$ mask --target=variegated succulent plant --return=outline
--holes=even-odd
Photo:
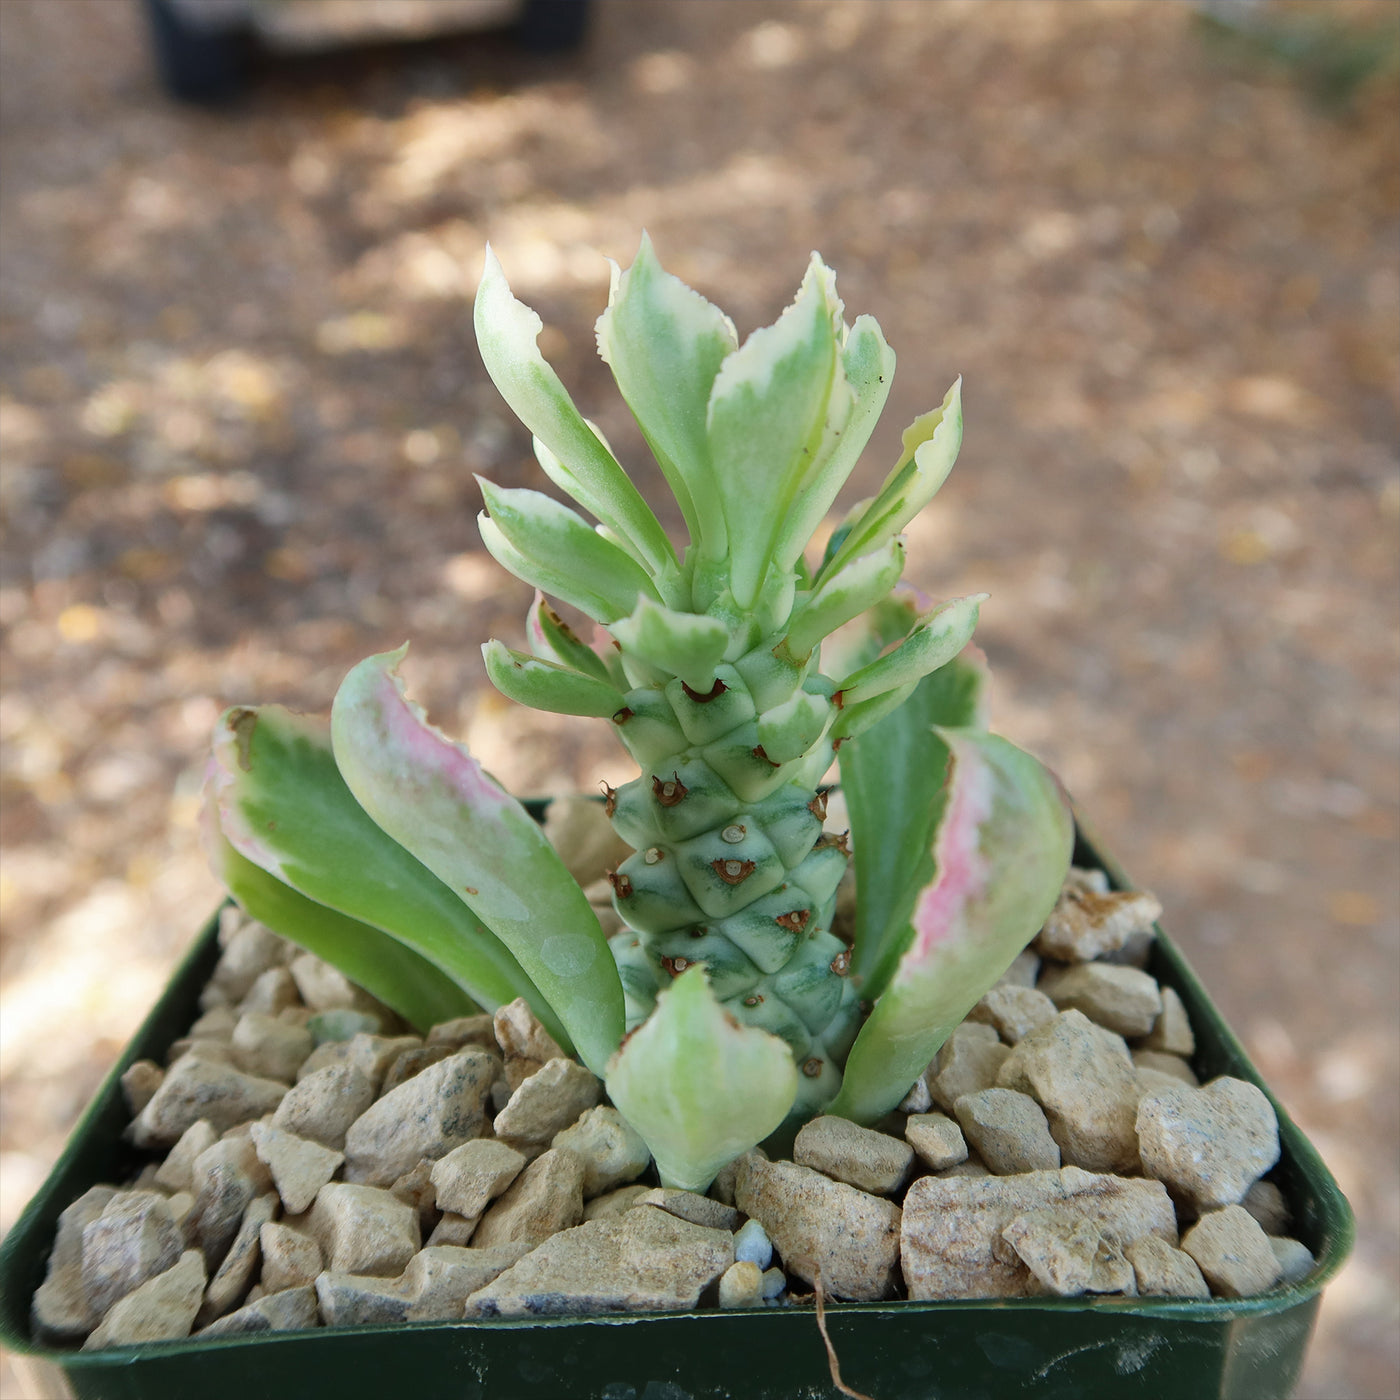
[[[580,413],[536,346],[541,320],[514,297],[490,253],[476,303],[476,335],[491,378],[529,430],[544,473],[599,524],[542,493],[483,485],[482,540],[501,565],[539,590],[526,622],[528,652],[486,643],[486,671],[504,695],[533,707],[607,721],[642,771],[606,796],[614,828],[634,852],[611,875],[622,931],[606,941],[593,909],[529,813],[406,697],[394,653],[367,658],[342,683],[328,723],[269,707],[230,710],[220,723],[206,809],[209,845],[232,894],[256,917],[332,962],[418,1025],[525,995],[551,1033],[605,1079],[610,1098],[648,1142],[665,1182],[701,1190],[724,1163],[774,1132],[821,1111],[872,1122],[897,1105],[948,1034],[1034,934],[1053,904],[1069,860],[1073,826],[1061,788],[1037,761],[985,729],[986,666],[970,640],[983,594],[924,608],[900,585],[904,528],[944,482],[961,442],[959,385],[904,433],[902,454],[876,496],[851,508],[817,560],[808,555],[890,393],[895,358],[870,316],[846,325],[831,271],[814,255],[792,306],[740,345],[729,318],[661,267],[645,238],[631,268],[615,272],[597,343],[678,504],[690,539],[678,552],[599,432]],[[837,889],[851,858],[846,836],[824,832],[826,778],[837,752],[854,847],[857,911],[853,944],[831,932]],[[594,620],[592,646],[563,623],[546,594]]]

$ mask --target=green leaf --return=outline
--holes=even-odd
[[[331,749],[329,725],[324,719],[299,715],[276,705],[258,709],[238,708],[227,711],[217,726],[207,792],[224,838],[248,861],[310,902],[336,912],[355,924],[383,931],[374,942],[359,936],[346,955],[357,962],[353,971],[333,947],[313,949],[358,981],[366,970],[363,950],[376,947],[395,963],[426,959],[489,1010],[524,994],[539,1008],[543,1000],[513,956],[440,880],[378,827],[356,802],[337,769]],[[394,953],[394,939],[405,947],[402,959]],[[253,891],[262,902],[272,897],[266,891]],[[284,898],[286,909],[299,908]]]
[[[895,368],[895,357],[872,316],[858,316],[841,350],[841,370],[850,400],[840,415],[828,410],[829,429],[815,463],[802,483],[795,508],[783,525],[775,558],[780,568],[791,568],[797,562],[851,474],[880,417],[889,394]]]
[[[729,318],[680,280],[662,269],[645,232],[636,258],[627,272],[614,271],[609,307],[597,321],[597,344],[680,506],[693,542],[708,559],[722,558],[727,547],[725,519],[710,460],[706,421],[709,397],[722,362],[737,346],[737,337]]]
[[[903,435],[903,453],[874,500],[850,527],[839,549],[820,572],[819,582],[852,558],[864,554],[895,535],[932,499],[947,477],[957,456],[962,440],[961,381],[956,380],[939,408],[921,416]]]
[[[1068,801],[1057,781],[1038,762],[1003,739],[977,730],[940,730],[951,756],[947,798],[934,840],[935,877],[916,896],[911,920],[913,936],[884,992],[857,1037],[847,1061],[841,1091],[827,1112],[872,1123],[897,1105],[947,1037],[1041,927],[1057,899],[1073,847],[1074,829]]]
[[[605,1084],[611,1101],[648,1144],[664,1184],[703,1193],[721,1167],[763,1140],[781,1124],[797,1094],[798,1075],[789,1046],[770,1033],[740,1024],[714,999],[703,964],[695,964],[658,995],[653,1014],[631,1034],[608,1066]]]
[[[205,837],[212,868],[241,909],[277,933],[333,965],[423,1033],[437,1023],[477,1012],[480,1008],[452,979],[390,935],[306,898],[239,854],[215,827]]]
[[[496,688],[508,698],[535,709],[556,713],[596,717],[611,717],[625,706],[624,694],[608,681],[602,681],[568,667],[505,647],[503,643],[493,639],[482,646],[482,651],[488,677]]]
[[[526,619],[526,634],[531,651],[541,659],[555,662],[610,684],[615,682],[605,662],[592,648],[582,641],[545,600],[544,595],[537,589]]]
[[[788,627],[786,645],[793,658],[804,657],[829,634],[887,596],[898,581],[903,568],[904,548],[900,540],[890,540],[885,546],[853,560],[839,571],[831,575],[800,605]]]
[[[541,355],[536,342],[543,324],[535,312],[513,297],[498,260],[488,246],[474,310],[476,337],[487,371],[511,409],[552,454],[554,470],[546,466],[551,480],[599,520],[612,529],[635,560],[656,569],[675,561],[675,552],[653,513],[612,455],[581,416],[557,376]]]
[[[989,595],[978,594],[941,603],[923,618],[910,635],[892,651],[839,681],[843,701],[854,706],[901,686],[916,682],[956,656],[970,640],[976,625],[980,604]]]
[[[630,616],[613,623],[608,630],[625,651],[680,679],[696,691],[708,692],[715,680],[715,669],[723,659],[730,637],[728,629],[717,619],[702,614],[674,612],[642,596]]]
[[[408,700],[396,669],[402,650],[367,658],[352,669],[338,691],[332,710],[332,737],[336,761],[352,793],[372,819],[459,895],[510,949],[554,1011],[585,1064],[600,1075],[623,1029],[622,989],[597,918],[580,889],[525,808],[490,778],[466,749],[428,723],[420,708]]]
[[[490,516],[479,517],[480,532],[487,548],[507,570],[548,594],[561,599],[600,622],[612,622],[631,613],[639,596],[656,596],[648,574],[618,546],[604,538],[577,513],[542,493],[523,489],[503,489],[478,476]]]
[[[779,536],[808,467],[821,445],[837,359],[837,342],[828,272],[815,255],[797,297],[772,326],[757,330],[724,361],[713,387],[708,410],[708,430],[712,463],[728,526],[731,591],[740,607],[753,607]]]
[[[879,997],[913,933],[909,920],[916,894],[933,877],[933,835],[943,812],[948,749],[934,727],[984,728],[985,693],[989,676],[977,648],[969,646],[955,659],[921,680],[904,703],[838,751],[842,786],[850,819],[857,893],[856,936],[849,973],[864,1000]]]

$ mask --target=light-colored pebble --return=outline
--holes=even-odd
[[[905,1137],[921,1160],[933,1171],[942,1171],[968,1160],[968,1147],[960,1127],[952,1118],[940,1113],[910,1115],[905,1124]]]
[[[908,1143],[884,1133],[860,1126],[846,1118],[824,1115],[808,1121],[797,1133],[792,1158],[797,1164],[810,1167],[834,1179],[875,1195],[892,1195],[899,1191],[909,1177],[915,1151]]]
[[[494,1018],[489,1012],[460,1017],[437,1024],[429,1029],[425,1042],[428,1046],[445,1045],[455,1050],[473,1046],[493,1049],[497,1048],[494,1025]]]
[[[280,1222],[268,1221],[261,1226],[259,1234],[262,1261],[261,1284],[268,1295],[312,1284],[323,1265],[320,1246],[310,1235]]]
[[[463,1144],[432,1164],[431,1177],[438,1208],[465,1216],[478,1217],[490,1202],[506,1190],[528,1163],[526,1157],[505,1143],[493,1139],[479,1138]]]
[[[483,1248],[518,1241],[540,1244],[554,1234],[578,1224],[583,1218],[582,1187],[584,1168],[580,1159],[566,1149],[551,1148],[524,1169],[508,1189],[483,1215],[473,1237],[473,1246]]]
[[[97,1185],[90,1188],[60,1213],[54,1244],[43,1282],[36,1291],[31,1306],[31,1324],[37,1339],[47,1343],[62,1345],[80,1342],[100,1321],[101,1315],[89,1302],[82,1275],[83,1237],[85,1226],[99,1218],[117,1189],[107,1185]]]
[[[196,1159],[192,1172],[192,1184],[195,1200],[185,1224],[185,1237],[203,1250],[210,1267],[217,1269],[234,1238],[249,1202],[273,1188],[271,1174],[258,1157],[250,1136],[233,1136],[216,1142]]]
[[[529,1252],[531,1246],[524,1242],[515,1242],[484,1249],[470,1249],[447,1246],[430,1246],[419,1252],[408,1264],[398,1283],[399,1290],[411,1300],[405,1316],[406,1321],[455,1320],[464,1317],[467,1298],[490,1283]]]
[[[1172,987],[1160,988],[1162,1000],[1162,1009],[1151,1030],[1140,1043],[1142,1049],[1177,1055],[1189,1059],[1195,1052],[1195,1038],[1187,1013],[1179,995]]]
[[[1197,1264],[1188,1254],[1156,1235],[1148,1235],[1130,1243],[1124,1252],[1134,1269],[1138,1294],[1193,1298],[1209,1298],[1210,1290]]]
[[[654,1205],[680,1218],[708,1227],[736,1231],[743,1220],[743,1214],[734,1207],[726,1205],[707,1196],[676,1188],[659,1187],[647,1190],[635,1199],[636,1205]]]
[[[602,1084],[590,1071],[576,1061],[561,1056],[549,1061],[537,1071],[519,1082],[506,1106],[495,1119],[494,1130],[497,1137],[507,1142],[545,1144],[576,1122],[582,1113],[598,1104],[602,1094]]]
[[[1012,984],[998,983],[986,993],[968,1014],[968,1020],[990,1024],[998,1033],[1000,1038],[1009,1045],[1017,1043],[1038,1026],[1054,1018],[1057,1007],[1044,992],[1033,987]]]
[[[933,1101],[926,1077],[920,1075],[896,1108],[898,1112],[906,1114],[925,1114],[932,1108]]]
[[[720,1277],[718,1288],[718,1302],[721,1309],[735,1309],[759,1306],[763,1299],[763,1271],[754,1263],[747,1261],[736,1261]]]
[[[1003,1088],[991,1088],[960,1097],[955,1104],[955,1112],[964,1136],[992,1172],[1001,1175],[1058,1168],[1061,1164],[1059,1147],[1051,1136],[1046,1116],[1036,1101],[1027,1095]]]
[[[396,1277],[421,1245],[417,1214],[388,1191],[370,1186],[331,1182],[322,1188],[307,1219],[307,1228],[320,1246],[329,1270],[341,1273]]]
[[[614,1107],[601,1105],[587,1109],[572,1125],[555,1135],[550,1145],[569,1149],[581,1158],[585,1171],[583,1188],[585,1200],[590,1200],[633,1180],[645,1170],[651,1159],[646,1143]]]
[[[168,1070],[158,1090],[133,1123],[130,1133],[135,1146],[146,1148],[172,1147],[190,1126],[202,1118],[208,1119],[219,1134],[234,1126],[274,1111],[287,1092],[287,1085],[278,1081],[246,1074],[228,1063],[222,1063],[192,1054],[180,1059]]]
[[[245,1211],[238,1231],[215,1275],[209,1282],[204,1299],[196,1316],[196,1325],[203,1326],[224,1315],[242,1302],[251,1284],[261,1258],[260,1231],[264,1225],[274,1220],[278,1209],[278,1196],[270,1192],[251,1201]]]
[[[316,1278],[315,1286],[320,1316],[326,1326],[337,1327],[396,1324],[405,1320],[412,1301],[402,1291],[398,1279],[327,1269]]]
[[[1182,1238],[1180,1247],[1193,1258],[1215,1294],[1229,1298],[1249,1297],[1268,1289],[1281,1276],[1282,1268],[1267,1236],[1254,1218],[1241,1206],[1233,1204],[1206,1213]]]
[[[290,1084],[301,1065],[309,1056],[313,1048],[312,1034],[305,1027],[288,1024],[275,1016],[257,1012],[249,1012],[241,1016],[233,1032],[231,1047],[235,1065],[245,1073]]]
[[[251,1126],[251,1135],[258,1157],[269,1169],[278,1194],[287,1213],[298,1215],[311,1208],[321,1187],[332,1179],[344,1160],[343,1153],[261,1121]]]
[[[466,1247],[470,1244],[480,1217],[476,1215],[466,1216],[450,1211],[445,1211],[434,1227],[427,1241],[428,1246],[449,1246]]]
[[[154,1096],[164,1079],[165,1071],[152,1060],[137,1060],[124,1071],[121,1077],[121,1087],[129,1112],[134,1116],[141,1112]]]
[[[190,1038],[228,1042],[231,1038],[233,1029],[237,1022],[238,1014],[233,1007],[218,1007],[204,1013],[194,1022],[187,1033]]]
[[[1148,1066],[1140,1065],[1135,1063],[1136,1075],[1139,1099],[1155,1094],[1171,1090],[1186,1082],[1178,1076]]]
[[[1163,1075],[1167,1075],[1181,1082],[1195,1087],[1199,1084],[1199,1080],[1187,1061],[1179,1056],[1171,1053],[1139,1048],[1134,1048],[1131,1053],[1134,1065],[1139,1071],[1150,1070]]]
[[[762,1295],[765,1301],[770,1301],[779,1297],[787,1289],[787,1280],[786,1275],[780,1267],[769,1267],[764,1272],[762,1278]]]
[[[256,1012],[275,1016],[286,1009],[302,1006],[297,986],[289,970],[284,966],[278,966],[260,973],[237,1008],[239,1015]]]
[[[248,921],[228,938],[211,978],[211,983],[218,988],[234,1003],[240,1002],[249,992],[257,978],[264,972],[285,963],[292,949],[290,945],[265,926],[255,921]]]
[[[497,1042],[505,1057],[505,1077],[512,1092],[527,1078],[551,1060],[563,1056],[562,1049],[543,1027],[523,996],[499,1008],[494,1014],[494,1026]]]
[[[962,1161],[935,1173],[939,1178],[983,1178],[993,1175],[989,1168],[977,1157],[970,1155]]]
[[[1284,1236],[1292,1222],[1292,1213],[1280,1188],[1272,1181],[1260,1180],[1253,1183],[1243,1197],[1241,1203],[1260,1224],[1267,1234],[1274,1236]]]
[[[813,1285],[819,1269],[824,1290],[833,1297],[868,1302],[890,1296],[898,1279],[900,1211],[894,1203],[790,1162],[769,1162],[751,1153],[741,1158],[736,1183],[736,1204],[746,1215],[759,1220],[783,1260],[786,1271]]]
[[[1017,1217],[1001,1231],[1003,1237],[1033,1276],[1048,1292],[1060,1296],[1077,1296],[1087,1293],[1137,1293],[1133,1268],[1118,1245],[1104,1234],[1094,1220],[1063,1207],[1032,1211]]]
[[[311,1282],[260,1295],[254,1300],[250,1292],[249,1300],[243,1307],[220,1318],[201,1330],[200,1335],[207,1337],[278,1331],[302,1330],[318,1326],[320,1321],[316,1291]]]
[[[346,1041],[327,1041],[316,1048],[297,1072],[298,1081],[331,1064],[352,1064],[371,1080],[377,1093],[389,1068],[400,1055],[421,1045],[422,1039],[415,1035],[386,1035],[359,1032]]]
[[[1135,1170],[1139,1166],[1135,1125],[1139,1097],[1135,1072],[1124,1039],[1092,1022],[1078,1010],[1069,1010],[1032,1032],[1013,1048],[999,1075],[999,1085],[1030,1093],[1043,1108],[1065,1164],[1100,1172]]]
[[[715,1282],[733,1262],[733,1237],[727,1232],[693,1224],[654,1207],[641,1206],[614,1219],[596,1220],[567,1229],[548,1239],[468,1299],[467,1316],[490,1317],[689,1309],[695,1306],[703,1290]]]
[[[388,1188],[396,1198],[413,1208],[418,1215],[420,1230],[424,1237],[430,1235],[440,1219],[442,1213],[437,1206],[435,1189],[430,1175],[435,1163],[424,1158]]]
[[[1108,1239],[1122,1247],[1150,1233],[1176,1244],[1176,1217],[1165,1188],[1158,1182],[1089,1173],[1072,1166],[1059,1170],[977,1179],[928,1176],[915,1180],[904,1201],[901,1250],[903,1274],[911,1299],[1026,1296],[1040,1290],[1026,1266],[1005,1244],[1001,1234],[1018,1216],[1054,1208],[1089,1220]]]
[[[350,1126],[345,1139],[346,1180],[386,1187],[422,1159],[439,1159],[467,1140],[481,1136],[486,1126],[484,1103],[499,1063],[492,1054],[479,1050],[466,1050],[428,1068],[378,1100]]]
[[[609,1219],[620,1215],[636,1206],[640,1197],[646,1194],[651,1188],[643,1184],[629,1184],[600,1195],[587,1203],[585,1207],[584,1216],[585,1221],[597,1219]]]
[[[1157,982],[1147,973],[1132,967],[1093,962],[1045,970],[1037,987],[1061,1010],[1079,1009],[1091,1020],[1123,1037],[1146,1036],[1162,1013],[1163,1002]]]
[[[1034,988],[1040,970],[1041,960],[1035,951],[1029,948],[1024,950],[1015,957],[995,985],[1001,987],[1014,986]]]
[[[1299,1282],[1308,1276],[1316,1265],[1315,1255],[1301,1242],[1291,1237],[1269,1236],[1269,1244],[1280,1267],[1278,1282],[1284,1284]]]
[[[1133,934],[1150,931],[1161,912],[1160,901],[1146,892],[1098,892],[1081,887],[1066,887],[1033,946],[1044,957],[1063,962],[1088,962],[1121,950]]]
[[[190,1249],[183,1252],[173,1265],[114,1304],[83,1345],[84,1351],[182,1338],[189,1334],[202,1299],[206,1281],[205,1262],[199,1250]]]
[[[346,1062],[327,1066],[301,1078],[285,1095],[272,1117],[273,1126],[336,1150],[343,1149],[348,1128],[375,1102],[375,1084],[369,1075],[355,1065]]]
[[[994,1027],[976,1022],[964,1022],[955,1029],[941,1048],[927,1076],[933,1099],[950,1113],[959,1096],[996,1085],[998,1075],[1009,1054],[1009,1048],[1002,1043]]]
[[[389,1094],[394,1089],[432,1065],[439,1063],[456,1053],[451,1047],[444,1045],[431,1046],[421,1045],[405,1051],[395,1059],[386,1072],[380,1091],[381,1096]]]
[[[381,1010],[381,1003],[353,982],[339,969],[310,953],[301,953],[290,961],[290,970],[305,1005],[315,1011],[344,1007],[373,1012]]]
[[[1280,1150],[1276,1114],[1261,1089],[1246,1081],[1222,1076],[1197,1089],[1184,1085],[1143,1098],[1136,1119],[1144,1172],[1167,1183],[1202,1209],[1239,1203],[1252,1183],[1277,1162]]]
[[[195,1160],[218,1140],[219,1134],[208,1119],[199,1119],[185,1131],[158,1167],[154,1177],[155,1184],[169,1191],[188,1191],[193,1189],[193,1170]]]
[[[1110,882],[1106,872],[1096,867],[1082,867],[1071,865],[1066,874],[1064,882],[1064,890],[1075,890],[1082,893],[1107,894],[1110,889]]]
[[[749,1219],[735,1232],[735,1260],[755,1263],[761,1270],[769,1268],[773,1253],[772,1245],[761,1223],[757,1220]]]

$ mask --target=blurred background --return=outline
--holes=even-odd
[[[587,790],[628,770],[593,724],[521,713],[484,688],[478,645],[491,634],[518,645],[528,596],[479,546],[474,471],[507,485],[546,484],[475,354],[469,312],[486,240],[546,323],[545,352],[648,489],[659,485],[592,343],[611,256],[627,263],[645,225],[663,261],[752,330],[788,302],[814,247],[837,269],[849,314],[873,312],[900,357],[890,408],[856,485],[869,490],[892,462],[901,428],[964,375],[966,446],[949,484],[911,532],[911,577],[934,596],[988,589],[979,636],[997,676],[995,726],[1057,769],[1113,852],[1166,906],[1165,920],[1277,1093],[1339,1176],[1361,1220],[1355,1259],[1330,1289],[1300,1395],[1317,1400],[1400,1395],[1400,1033],[1400,751],[1398,380],[1400,373],[1400,7],[1390,0],[1208,5],[1122,0],[595,0],[579,50],[541,54],[501,31],[315,53],[254,53],[231,104],[195,107],[161,93],[138,0],[5,0],[0,6],[0,431],[1,661],[0,1226],[11,1223],[218,894],[196,842],[197,787],[212,722],[229,703],[275,701],[319,711],[353,661],[412,637],[411,689],[518,792]]]

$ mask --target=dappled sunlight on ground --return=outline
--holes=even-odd
[[[354,660],[412,639],[405,675],[432,716],[520,791],[593,789],[630,771],[595,725],[519,713],[484,686],[478,646],[490,635],[518,645],[529,596],[480,550],[474,472],[506,485],[548,486],[475,355],[469,312],[487,240],[545,323],[542,348],[653,499],[661,481],[593,349],[611,258],[628,262],[645,225],[666,265],[723,305],[743,335],[786,305],[815,246],[837,270],[849,314],[875,313],[901,360],[889,411],[850,495],[871,491],[898,450],[899,430],[964,375],[966,447],[938,503],[910,529],[911,580],[934,597],[988,590],[979,636],[996,672],[996,726],[1052,763],[1128,870],[1162,897],[1171,927],[1283,1101],[1323,1149],[1362,1217],[1357,1259],[1329,1292],[1302,1396],[1393,1397],[1400,1371],[1397,881],[1397,376],[1400,372],[1396,83],[1391,75],[1333,114],[1278,72],[1213,58],[1185,6],[1103,0],[813,0],[599,1],[595,35],[578,59],[527,59],[499,35],[266,63],[246,103],[218,114],[172,108],[152,89],[136,4],[6,0],[1,4],[0,369],[0,785],[0,1103],[0,1225],[9,1225],[218,893],[197,849],[198,788],[210,728],[225,705],[258,700],[322,710]],[[1394,8],[1346,0],[1327,12],[1360,20]]]

